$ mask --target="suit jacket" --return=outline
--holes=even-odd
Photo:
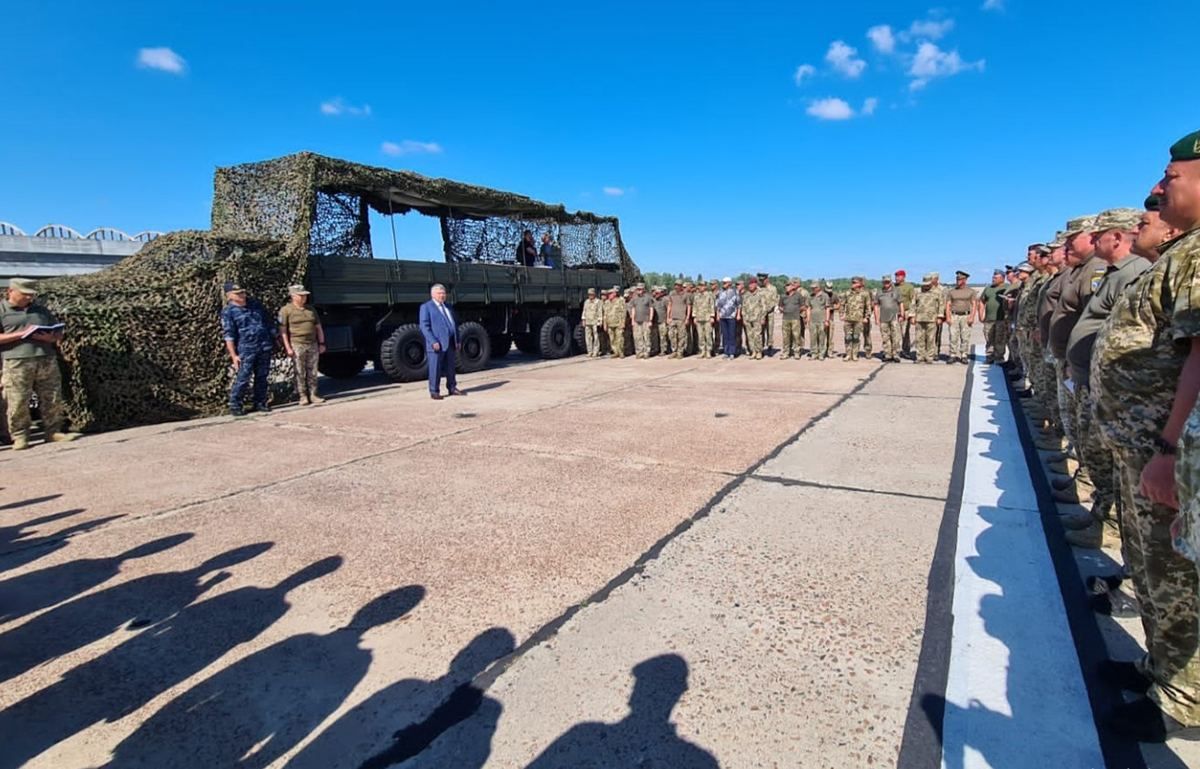
[[[449,323],[432,299],[421,305],[419,313],[419,325],[425,338],[427,352],[433,352],[433,346],[435,342],[439,343],[442,352],[455,349],[457,345],[457,330],[452,307],[448,304],[444,305],[451,319]]]

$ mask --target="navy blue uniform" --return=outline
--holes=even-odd
[[[241,412],[246,389],[253,375],[253,401],[256,408],[264,409],[267,405],[268,376],[277,333],[275,321],[256,299],[248,299],[244,307],[230,303],[221,311],[221,323],[225,341],[232,342],[241,362],[230,395],[230,409],[235,414]]]

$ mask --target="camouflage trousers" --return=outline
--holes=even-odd
[[[909,357],[912,353],[913,322],[911,318],[906,318],[902,323],[903,328],[902,349],[902,354]]]
[[[938,349],[936,337],[939,326],[935,321],[917,321],[915,325],[916,329],[916,338],[914,344],[917,362],[931,362],[937,359]]]
[[[600,327],[592,324],[585,324],[585,344],[588,357],[596,357],[600,351]]]
[[[1028,375],[1033,387],[1035,400],[1053,424],[1055,430],[1061,430],[1061,421],[1058,408],[1057,387],[1054,376],[1053,366],[1046,361],[1044,347],[1031,340],[1030,348],[1028,357],[1029,361]]]
[[[669,326],[669,333],[672,356],[679,358],[683,357],[689,345],[688,330],[685,320],[671,320]]]
[[[609,325],[607,328],[612,353],[616,358],[623,358],[625,355],[625,329],[624,325]]]
[[[864,321],[858,320],[847,320],[843,321],[844,328],[845,354],[845,358],[850,359],[856,359],[860,348],[864,326]]]
[[[301,401],[308,401],[311,396],[317,395],[318,383],[318,373],[319,347],[317,343],[301,343],[292,343],[295,354],[294,362],[297,391],[298,396]]]
[[[650,336],[652,329],[650,322],[634,322],[633,327],[634,346],[636,357],[641,358],[648,357],[650,352]]]
[[[970,314],[951,315],[949,322],[949,359],[954,360],[967,360],[970,354],[971,340],[971,324],[972,320]]]
[[[658,336],[659,348],[659,355],[667,355],[671,350],[668,324],[664,321],[659,321],[655,323],[655,332]]]
[[[36,393],[45,435],[62,431],[64,419],[60,372],[57,358],[48,356],[4,361],[2,376],[8,424],[12,437],[27,436],[31,425],[30,400]]]
[[[1093,516],[1102,521],[1109,519],[1117,502],[1116,473],[1111,450],[1103,441],[1093,415],[1093,395],[1088,387],[1080,386],[1076,391],[1074,400],[1076,411],[1074,422],[1078,442],[1076,448],[1080,464],[1095,487],[1091,512]]]
[[[1151,454],[1121,448],[1114,452],[1114,460],[1119,472],[1123,552],[1140,606],[1146,638],[1147,658],[1143,667],[1154,682],[1148,694],[1164,711],[1185,725],[1200,726],[1200,582],[1195,563],[1180,555],[1172,546],[1171,526],[1176,513],[1165,506],[1154,504],[1139,493],[1140,475]]]
[[[940,320],[936,322],[936,326],[934,344],[934,360],[940,355],[940,351],[942,347],[942,343],[944,322]]]
[[[782,336],[781,349],[781,358],[800,358],[803,350],[804,334],[803,321],[799,319],[791,319],[783,318],[781,322],[781,332]]]
[[[763,321],[747,321],[745,325],[747,331],[746,338],[747,345],[746,352],[756,358],[761,358],[763,351],[763,337],[760,332]]]
[[[881,347],[882,355],[884,360],[895,360],[899,359],[902,343],[901,338],[900,321],[882,321],[879,325],[881,340]]]
[[[1004,323],[1005,329],[1004,333],[1007,344],[1008,352],[1008,360],[1015,362],[1020,362],[1023,360],[1021,356],[1022,341],[1015,326],[1007,321]]]
[[[763,345],[764,349],[768,349],[773,347],[775,323],[775,312],[769,312],[766,317],[762,331]]]
[[[1185,424],[1178,443],[1178,455],[1176,463],[1176,477],[1178,497],[1181,505],[1179,513],[1183,528],[1181,534],[1185,542],[1190,546],[1193,560],[1200,551],[1200,399]]]
[[[632,322],[627,320],[624,327],[622,336],[623,340],[622,345],[623,356],[629,355],[631,351],[635,351],[635,341]]]
[[[870,318],[867,318],[863,323],[862,340],[862,346],[865,353],[869,356],[873,353],[872,332],[872,322]]]
[[[1007,324],[1002,321],[984,321],[983,328],[985,343],[985,356],[988,361],[1004,361],[1008,342],[1007,337]]]
[[[700,357],[712,357],[714,346],[714,328],[711,322],[703,321],[696,324],[697,350]]]
[[[809,326],[809,347],[811,356],[818,359],[824,359],[828,357],[828,335],[829,330],[823,321],[819,320],[815,322],[810,321]]]
[[[1076,413],[1075,394],[1071,388],[1066,385],[1069,377],[1064,361],[1055,358],[1053,362],[1053,370],[1055,378],[1056,394],[1059,418],[1063,433],[1078,458],[1078,433],[1076,427]]]

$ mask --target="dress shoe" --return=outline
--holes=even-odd
[[[1136,701],[1119,705],[1110,712],[1105,724],[1110,731],[1135,741],[1149,743],[1163,743],[1170,739],[1196,740],[1200,739],[1200,727],[1187,727],[1162,711],[1157,704],[1146,697]]]
[[[264,414],[271,414],[271,409],[268,404],[264,403],[262,404],[255,404],[254,409],[256,412]]]
[[[439,393],[437,393],[431,392],[430,395],[431,399],[436,400],[442,400],[443,396]]]
[[[1103,660],[1097,667],[1097,675],[1107,683],[1123,690],[1144,694],[1153,683],[1152,679],[1140,670],[1135,662],[1129,661]]]
[[[454,396],[466,396],[466,393],[456,388],[450,390],[449,395]]]

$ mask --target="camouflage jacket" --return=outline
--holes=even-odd
[[[620,327],[624,325],[626,321],[627,313],[626,305],[624,300],[619,298],[608,300],[604,303],[604,320],[605,324],[611,327]]]
[[[767,315],[763,292],[758,291],[752,292],[748,291],[742,296],[742,318],[745,323],[756,323],[761,322]]]
[[[1017,327],[1031,333],[1037,324],[1037,313],[1040,290],[1048,277],[1043,273],[1038,273],[1028,279],[1021,291],[1016,322]]]
[[[932,289],[918,291],[914,296],[912,307],[910,312],[916,322],[933,322],[944,315],[944,303],[940,290]]]
[[[604,302],[597,298],[589,298],[584,301],[582,312],[582,320],[585,325],[593,326],[602,324],[604,319]]]
[[[768,282],[760,288],[758,293],[762,294],[765,311],[768,313],[775,311],[778,305],[780,297],[779,293],[773,284]]]
[[[1200,229],[1178,238],[1154,265],[1126,288],[1097,336],[1091,359],[1091,382],[1096,420],[1107,443],[1144,452],[1153,451],[1153,441],[1160,433],[1170,414],[1178,381],[1190,345],[1180,343],[1200,334]]]
[[[715,297],[710,291],[702,291],[694,294],[693,299],[693,317],[696,322],[710,322],[715,314]]]
[[[843,318],[848,321],[865,321],[872,313],[873,302],[871,293],[864,289],[856,291],[849,291],[842,302]]]

